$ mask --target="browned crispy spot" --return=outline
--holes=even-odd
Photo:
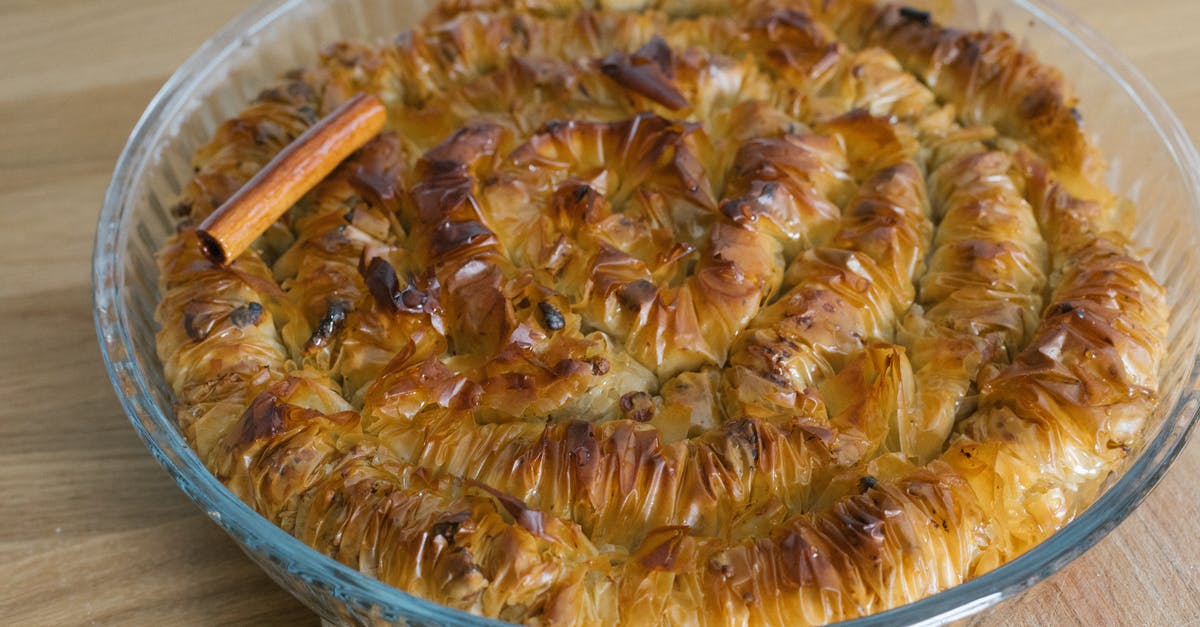
[[[620,399],[619,403],[623,414],[627,418],[639,422],[646,422],[653,418],[655,411],[655,407],[649,394],[643,391],[637,391],[624,394]]]
[[[625,88],[652,100],[672,110],[685,109],[689,104],[686,98],[672,82],[673,76],[673,52],[660,36],[656,36],[632,55],[616,52],[609,55],[601,63],[601,71]]]
[[[478,481],[470,480],[468,484],[479,488],[493,496],[496,500],[515,521],[520,526],[536,536],[544,537],[545,533],[543,515],[540,511],[529,508],[522,500]]]
[[[637,311],[647,304],[653,301],[657,294],[657,288],[652,282],[645,280],[636,280],[621,287],[618,293],[618,298],[623,305],[632,310]]]
[[[434,313],[439,309],[438,298],[439,286],[435,277],[427,277],[423,282],[410,275],[409,280],[402,289],[399,284],[399,279],[394,268],[387,260],[380,257],[373,257],[362,271],[364,281],[372,297],[381,308],[391,313],[405,312],[412,313]]]

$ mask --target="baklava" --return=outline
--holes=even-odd
[[[926,11],[856,0],[444,0],[412,30],[378,46],[340,42],[264,91],[199,150],[176,212],[181,226],[160,253],[159,356],[176,397],[179,425],[209,469],[253,509],[316,550],[399,589],[474,614],[536,624],[822,624],[891,609],[960,583],[1017,557],[1080,514],[1135,447],[1155,405],[1167,318],[1164,292],[1127,238],[1134,212],[1103,183],[1105,171],[1064,77],[1004,33],[951,30]],[[387,108],[386,128],[324,178],[228,265],[206,259],[195,228],[307,129],[356,94],[371,94]]]

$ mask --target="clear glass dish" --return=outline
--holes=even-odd
[[[328,621],[358,624],[500,624],[425,601],[390,587],[319,554],[252,511],[219,483],[192,452],[173,419],[171,395],[155,353],[153,311],[158,298],[154,254],[174,228],[168,210],[189,175],[191,155],[211,134],[219,122],[237,113],[256,93],[287,69],[312,63],[321,45],[340,39],[378,40],[404,31],[429,9],[429,0],[269,0],[233,21],[189,58],[164,85],[138,122],[119,160],[100,215],[93,260],[95,321],[109,376],[126,411],[143,441],[189,497],[228,533],[271,577]],[[1082,114],[1110,162],[1109,183],[1142,210],[1134,238],[1142,245],[1158,278],[1168,286],[1172,325],[1162,383],[1165,392],[1142,449],[1094,505],[1050,539],[993,572],[910,605],[854,621],[863,625],[943,623],[975,613],[1016,595],[1075,559],[1120,523],[1150,491],[1182,448],[1197,421],[1200,325],[1188,324],[1200,310],[1200,291],[1194,287],[1200,265],[1200,159],[1176,117],[1129,62],[1079,20],[1046,0],[958,0],[951,22],[959,26],[1007,29],[1071,78],[1082,101]]]

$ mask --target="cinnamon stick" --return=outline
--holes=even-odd
[[[244,186],[202,222],[198,230],[202,253],[215,264],[224,265],[239,255],[286,211],[352,153],[383,130],[386,120],[386,108],[375,95],[358,94],[309,129],[280,152]]]

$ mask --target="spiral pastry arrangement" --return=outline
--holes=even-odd
[[[328,47],[317,66],[289,73],[201,148],[178,211],[182,226],[160,254],[159,354],[177,399],[180,424],[208,468],[259,513],[318,550],[389,584],[453,608],[528,624],[819,624],[879,612],[947,588],[1011,560],[1073,519],[1132,450],[1154,405],[1167,316],[1163,292],[1128,244],[1129,212],[1101,184],[1104,165],[1089,143],[1062,76],[1025,53],[1008,34],[943,29],[925,12],[858,1],[663,0],[577,4],[575,0],[448,0],[412,31],[379,48],[343,42]],[[352,156],[227,268],[202,257],[193,227],[322,115],[358,92],[374,93],[389,107],[389,129]]]

